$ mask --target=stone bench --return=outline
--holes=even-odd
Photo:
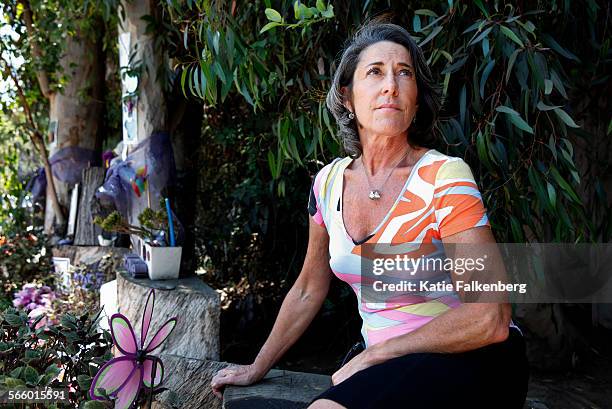
[[[278,408],[289,409],[301,409],[306,408],[313,398],[331,387],[331,376],[272,369],[263,380],[253,385],[244,387],[232,386],[227,387],[224,393],[223,409],[274,409]]]
[[[166,375],[162,386],[168,389],[156,396],[151,409],[297,409],[306,408],[312,399],[331,386],[331,380],[329,376],[272,369],[261,382],[248,386],[230,386],[226,387],[222,401],[212,394],[210,383],[213,376],[221,369],[229,365],[225,362],[189,358],[163,353],[160,357],[163,362]]]

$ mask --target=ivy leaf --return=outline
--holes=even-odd
[[[266,8],[265,10],[265,14],[269,21],[280,23],[282,22],[282,17],[279,12],[271,8]]]
[[[515,62],[518,55],[522,50],[520,49],[516,49],[511,55],[508,62],[508,65],[505,78],[505,82],[507,83],[509,79],[509,77],[512,71],[512,68]]]
[[[316,8],[321,12],[325,11],[325,5],[323,1],[324,0],[317,0],[316,3]]]
[[[329,19],[334,17],[333,6],[330,4],[329,4],[326,10],[321,13],[322,16]]]
[[[466,55],[458,60],[452,64],[447,66],[441,73],[442,74],[453,73],[459,70],[466,62],[468,58],[468,56]]]
[[[549,198],[549,202],[553,210],[556,208],[556,192],[553,186],[548,182],[546,182],[547,184],[547,189]]]
[[[579,127],[574,121],[565,111],[560,108],[555,108],[554,110],[555,112],[564,123],[568,126],[574,128],[579,128]]]
[[[271,23],[267,23],[260,31],[259,34],[261,34],[271,29],[280,25],[282,24],[275,22],[269,22]]]
[[[413,30],[418,33],[419,32],[421,31],[421,23],[420,18],[416,13],[413,18]]]
[[[30,366],[26,366],[22,374],[23,379],[29,384],[31,385],[35,385],[37,384],[39,379],[39,375],[36,369]]]
[[[486,36],[487,36],[492,29],[492,27],[489,27],[481,33],[469,43],[468,42],[468,46],[478,43],[481,40]]]
[[[582,202],[573,189],[565,180],[560,174],[554,165],[549,169],[551,174],[557,183],[561,188],[567,192],[571,199],[572,199],[578,204],[582,204]]]
[[[294,13],[294,18],[297,20],[299,20],[301,16],[301,12],[300,5],[299,1],[295,0],[293,5]]]
[[[560,106],[550,106],[545,104],[541,101],[539,101],[537,105],[537,109],[541,111],[547,111],[551,110],[562,107]]]
[[[522,242],[524,241],[523,236],[523,231],[521,226],[518,220],[515,216],[511,215],[510,214],[511,229],[514,239],[518,242]]]
[[[542,37],[545,43],[561,55],[568,59],[573,60],[577,62],[580,62],[579,58],[575,55],[567,50],[558,43],[554,38],[547,34],[544,34]]]
[[[432,32],[419,44],[419,47],[421,47],[428,43],[430,41],[441,32],[443,27],[441,26],[437,26],[439,27],[434,28]]]
[[[185,98],[187,98],[187,96],[185,90],[185,82],[187,75],[188,68],[183,68],[181,75],[181,89]]]
[[[439,17],[438,16],[436,13],[431,10],[427,9],[419,9],[414,12],[415,15],[424,15],[429,16],[435,18]]]
[[[89,389],[91,385],[92,379],[91,377],[87,375],[82,374],[77,376],[77,382],[82,390],[87,390]]]
[[[495,58],[488,63],[483,72],[483,74],[481,78],[479,90],[481,98],[484,98],[484,88],[487,80],[495,64]]]
[[[545,95],[550,95],[551,91],[552,92],[553,87],[553,83],[550,79],[546,79],[544,80],[545,86]]]
[[[497,107],[496,106],[496,111],[506,113],[509,117],[510,121],[518,128],[526,132],[533,134],[534,132],[532,127],[521,117],[519,113],[508,107],[502,105]]]
[[[524,48],[524,44],[516,34],[511,30],[507,27],[502,25],[500,27],[502,33],[507,37],[516,43],[522,48]]]

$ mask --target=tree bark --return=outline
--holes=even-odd
[[[155,46],[155,33],[147,32],[147,21],[142,19],[143,16],[152,16],[157,19],[159,10],[156,2],[151,0],[135,1],[122,0],[122,6],[125,11],[125,19],[120,22],[118,33],[130,33],[130,52],[132,62],[139,62],[140,67],[133,66],[128,68],[135,69],[140,68],[137,91],[138,98],[136,107],[137,117],[137,128],[138,142],[150,137],[155,132],[163,132],[168,130],[168,120],[166,96],[162,84],[157,77],[158,72],[163,73],[163,68],[166,64],[163,51]],[[139,225],[137,217],[145,208],[150,206],[154,209],[159,209],[159,205],[154,197],[148,204],[147,193],[138,198],[132,194],[128,207],[128,220],[130,224]],[[121,70],[129,67],[120,67]]]
[[[100,136],[101,124],[103,120],[103,108],[102,89],[104,81],[103,64],[99,64],[102,53],[101,40],[103,30],[92,30],[91,35],[84,35],[78,27],[75,35],[66,37],[66,47],[60,59],[60,69],[69,79],[61,93],[51,89],[48,73],[41,69],[36,70],[36,75],[42,94],[50,101],[49,122],[57,121],[58,125],[56,138],[57,144],[47,153],[43,132],[37,129],[31,120],[34,130],[32,141],[41,154],[47,178],[45,221],[45,232],[49,234],[64,235],[66,219],[63,209],[69,206],[71,184],[60,181],[54,175],[48,158],[56,153],[59,149],[75,146],[93,150],[99,158]],[[37,60],[44,58],[42,50],[36,39],[35,30],[35,20],[29,0],[19,0],[23,7],[23,17],[30,40],[32,59]]]
[[[102,96],[104,80],[104,73],[100,59],[102,53],[100,31],[94,39],[78,30],[76,34],[66,39],[66,47],[60,61],[61,71],[70,78],[62,91],[50,95],[50,105],[49,120],[58,122],[56,138],[57,142],[50,152],[50,157],[63,148],[75,147],[83,148],[93,151],[95,159],[100,157],[99,147],[101,138],[100,131],[102,127],[104,102]],[[54,178],[59,202],[63,207],[68,207],[70,198],[69,192],[73,185]],[[45,216],[45,230],[50,233],[56,220],[48,204]],[[96,165],[99,159],[89,165]],[[47,198],[52,194],[48,189]]]

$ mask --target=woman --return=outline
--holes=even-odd
[[[380,243],[406,244],[467,243],[483,245],[495,242],[479,192],[469,167],[462,160],[425,148],[433,143],[432,128],[437,118],[440,102],[432,77],[421,51],[404,28],[388,23],[370,22],[356,33],[344,51],[327,98],[327,106],[336,118],[348,157],[335,159],[317,174],[312,186],[309,205],[310,219],[308,250],[302,271],[284,301],[270,335],[252,365],[232,367],[219,371],[210,384],[218,397],[225,384],[245,385],[260,380],[305,330],[323,303],[334,275],[351,285],[359,299],[359,312],[364,321],[362,332],[367,348],[332,375],[332,387],[314,400],[309,408],[442,408],[451,407],[522,408],[525,398],[528,375],[522,336],[510,319],[510,306],[505,303],[462,303],[456,293],[437,293],[410,299],[402,303],[372,303],[362,298],[360,267],[365,249]]]

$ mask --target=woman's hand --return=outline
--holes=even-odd
[[[332,375],[332,384],[337,385],[347,379],[354,374],[375,364],[374,360],[373,362],[371,351],[367,349],[357,355]]]
[[[253,364],[249,365],[231,365],[218,371],[216,375],[212,378],[211,387],[213,392],[218,398],[222,399],[222,395],[225,385],[249,385],[258,381],[264,377],[265,373]]]

